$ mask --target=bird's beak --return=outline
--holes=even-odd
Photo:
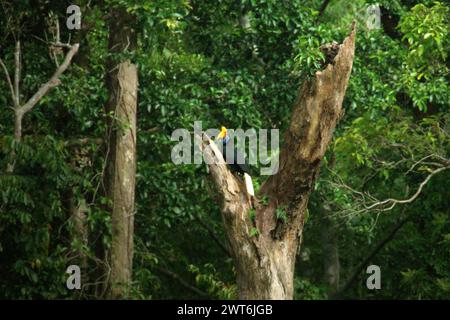
[[[222,126],[221,129],[221,131],[217,137],[217,139],[221,139],[225,138],[226,134],[227,134],[227,130],[226,128]]]

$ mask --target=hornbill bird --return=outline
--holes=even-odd
[[[245,163],[238,163],[238,152],[236,146],[233,151],[234,156],[233,157],[233,163],[227,163],[230,169],[233,173],[237,173],[243,175],[246,188],[247,192],[250,196],[254,197],[254,190],[249,168],[247,164],[247,159],[245,159]],[[227,129],[222,126],[221,131],[217,137],[217,141],[221,141],[223,145],[222,148],[222,155],[226,163],[227,161],[227,157],[226,153],[227,151],[226,144],[230,141],[230,137],[227,133]],[[239,157],[241,159],[243,157]]]

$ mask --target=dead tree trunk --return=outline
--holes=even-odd
[[[107,297],[113,299],[128,297],[132,273],[134,218],[134,213],[136,162],[136,118],[138,78],[136,65],[127,59],[123,60],[111,60],[108,67],[108,74],[107,83],[110,96],[107,106],[107,110],[110,116],[108,135],[107,165],[105,175],[105,181],[106,193],[110,201],[110,207],[112,226],[112,241],[109,258],[110,267],[107,284]],[[110,27],[109,49],[113,53],[123,53],[128,50],[134,50],[136,45],[136,36],[132,26],[133,18],[124,10],[115,9]],[[115,55],[111,59],[116,59]]]
[[[267,206],[257,200],[255,204],[256,214],[255,222],[258,232],[257,236],[251,236],[251,231],[254,226],[250,218],[249,212],[251,205],[243,187],[223,162],[223,158],[215,145],[207,137],[203,144],[205,160],[209,163],[211,173],[214,181],[222,196],[221,210],[226,233],[229,239],[236,269],[239,295],[241,299],[292,299],[295,259],[301,242],[305,209],[323,158],[337,123],[342,115],[342,105],[352,67],[354,55],[355,31],[354,26],[350,34],[339,47],[336,54],[324,70],[316,72],[315,77],[302,85],[292,111],[290,126],[285,134],[284,145],[280,153],[279,171],[264,183],[257,198],[268,197]],[[285,210],[286,219],[277,219],[276,208]]]

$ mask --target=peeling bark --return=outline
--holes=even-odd
[[[108,133],[107,165],[105,179],[106,193],[111,202],[110,206],[112,229],[112,240],[109,260],[110,270],[107,286],[107,297],[113,299],[124,298],[128,297],[131,283],[133,250],[135,182],[136,168],[136,119],[138,78],[136,65],[128,59],[124,61],[109,61],[109,73],[107,82],[110,96],[107,106],[107,111],[111,116]],[[136,44],[136,36],[129,22],[133,19],[128,13],[118,10],[114,12],[115,18],[111,25],[109,45],[111,52],[121,52],[134,49]]]
[[[253,225],[249,213],[251,206],[243,185],[228,169],[224,163],[220,152],[207,136],[203,137],[203,148],[205,159],[209,165],[212,177],[222,197],[221,209],[225,230],[229,239],[237,273],[237,282],[240,299],[292,299],[295,260],[301,241],[305,212],[310,194],[319,171],[321,161],[331,139],[336,125],[342,115],[342,104],[353,64],[355,36],[355,29],[353,24],[351,33],[340,46],[333,60],[324,70],[316,72],[315,77],[303,84],[299,90],[298,97],[293,107],[290,125],[285,134],[284,145],[280,154],[280,165],[278,173],[272,176],[262,185],[258,198],[266,196],[269,200],[267,206],[257,200],[255,204],[256,213],[255,223],[259,235],[250,236]],[[285,208],[287,219],[283,221],[276,218],[276,208]]]

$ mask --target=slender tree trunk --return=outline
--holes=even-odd
[[[324,254],[323,258],[324,270],[324,282],[330,287],[329,294],[332,295],[339,290],[340,276],[339,245],[338,247],[338,234],[336,231],[337,226],[335,221],[330,216],[332,212],[330,206],[324,203],[322,210],[322,217],[321,221],[322,227],[322,245]]]
[[[304,219],[310,193],[319,172],[320,165],[337,123],[342,115],[342,104],[353,64],[354,52],[355,31],[353,26],[350,36],[346,38],[334,57],[323,71],[318,71],[313,79],[303,84],[293,108],[290,126],[285,134],[284,145],[280,153],[279,171],[272,175],[262,186],[257,198],[268,197],[268,204],[255,201],[255,224],[251,221],[250,214],[251,204],[240,181],[230,172],[224,163],[220,152],[212,141],[204,135],[202,144],[206,161],[210,164],[211,175],[222,197],[221,211],[226,232],[229,239],[236,268],[239,296],[243,299],[293,299],[293,286],[295,259],[301,242]],[[277,219],[276,209],[285,211],[285,219]],[[255,226],[259,232],[256,236],[251,231]]]
[[[132,276],[134,217],[134,213],[136,162],[136,118],[138,78],[136,66],[128,59],[123,61],[111,60],[109,63],[107,84],[110,96],[107,106],[107,111],[111,116],[108,133],[107,165],[105,179],[106,193],[110,201],[110,207],[112,227],[112,241],[109,259],[110,272],[108,277],[107,290],[107,297],[114,299],[128,297]],[[111,20],[109,46],[112,53],[122,53],[128,50],[134,50],[136,45],[136,36],[132,28],[133,18],[125,10],[115,9]]]
[[[20,143],[22,138],[22,123],[23,115],[20,111],[16,110],[15,109],[14,130],[14,142],[16,143]],[[6,172],[11,173],[13,173],[15,165],[16,159],[15,160],[16,155],[15,150],[12,150],[11,154],[12,162],[7,164],[7,167]]]
[[[87,212],[88,208],[84,199],[77,204],[76,200],[74,196],[73,190],[70,190],[69,198],[68,201],[69,201],[70,219],[72,220],[74,227],[74,232],[72,240],[76,241],[83,246],[88,246],[88,235],[87,216]],[[83,250],[78,251],[73,253],[75,257],[74,262],[79,265],[82,271],[82,279],[81,283],[83,284],[87,282],[87,257]]]

